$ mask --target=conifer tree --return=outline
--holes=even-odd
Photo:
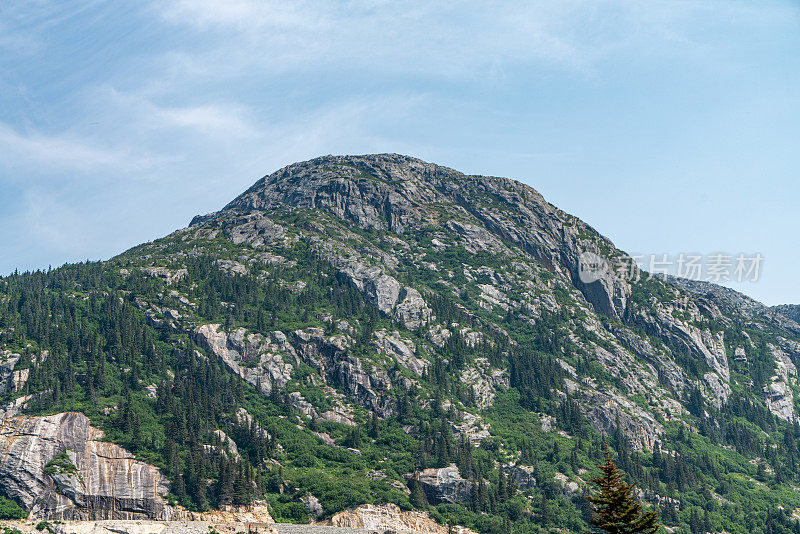
[[[656,534],[660,528],[657,512],[653,511],[645,511],[641,503],[633,495],[634,485],[624,482],[623,477],[624,473],[613,463],[607,444],[605,450],[605,464],[598,466],[602,472],[601,476],[591,480],[598,486],[598,492],[588,498],[592,504],[595,512],[591,520],[591,524],[598,529],[609,534]]]
[[[420,508],[422,509],[427,508],[428,502],[423,488],[420,482],[416,479],[412,479],[409,484],[411,493],[409,499],[412,505],[416,508]]]
[[[379,420],[376,412],[373,412],[372,414],[370,426],[370,430],[369,435],[374,439],[378,439],[380,436]]]

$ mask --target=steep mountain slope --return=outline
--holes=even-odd
[[[528,186],[505,178],[471,176],[403,155],[324,157],[292,165],[263,178],[219,212],[195,218],[189,227],[104,262],[7,277],[0,282],[0,341],[6,356],[0,374],[6,401],[33,414],[82,411],[115,442],[162,469],[173,484],[166,501],[200,509],[267,499],[277,519],[298,520],[329,516],[353,504],[386,502],[429,510],[439,521],[454,521],[484,531],[533,531],[551,526],[584,531],[587,507],[582,495],[605,440],[617,450],[620,464],[641,485],[645,499],[662,508],[665,523],[694,531],[723,529],[739,532],[789,528],[792,519],[778,510],[800,508],[796,411],[800,326],[783,314],[714,286],[651,278],[603,236],[578,219],[555,208]],[[581,275],[587,253],[610,266],[589,279]],[[28,503],[0,480],[0,490],[27,507]],[[73,503],[83,516],[94,513],[91,504]]]
[[[779,313],[792,320],[796,322],[800,322],[800,305],[780,305],[770,308],[775,312]]]

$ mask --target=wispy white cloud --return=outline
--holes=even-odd
[[[215,34],[214,44],[202,43],[194,50],[174,54],[174,62],[190,71],[201,73],[204,65],[212,73],[240,72],[242,68],[258,66],[280,72],[290,69],[313,69],[347,64],[357,68],[376,67],[386,71],[411,72],[450,77],[477,74],[496,67],[498,61],[543,61],[574,69],[584,69],[589,49],[579,49],[582,33],[574,31],[582,10],[589,4],[583,1],[537,2],[532,4],[471,2],[388,2],[371,0],[347,2],[283,2],[248,0],[225,2],[181,0],[159,5],[158,11],[167,23]]]
[[[36,132],[20,132],[6,124],[0,122],[0,158],[3,166],[33,166],[40,170],[45,169],[71,169],[83,171],[110,170],[124,170],[129,171],[143,168],[153,163],[150,158],[134,154],[126,148],[108,148],[100,146],[93,141],[73,137],[68,134],[56,135],[48,135]]]
[[[192,128],[200,132],[208,134],[231,133],[243,136],[249,136],[253,134],[253,130],[239,115],[238,110],[224,109],[211,105],[183,108],[168,108],[162,110],[164,118],[178,126]]]
[[[256,69],[278,72],[342,67],[379,69],[383,71],[472,79],[496,75],[505,68],[532,63],[582,74],[594,74],[602,60],[627,48],[642,52],[673,47],[676,54],[691,54],[704,47],[703,21],[771,19],[790,8],[779,5],[759,6],[737,2],[674,0],[633,1],[629,0],[569,0],[522,2],[431,2],[423,1],[391,2],[378,0],[281,2],[272,0],[179,0],[167,3],[157,2],[155,10],[169,24],[202,32],[210,38],[192,50],[176,51],[171,57],[174,68],[199,75],[217,76]]]
[[[177,23],[188,23],[204,29],[223,26],[233,26],[243,30],[269,27],[298,28],[309,28],[319,25],[320,21],[319,17],[308,17],[308,11],[314,7],[309,3],[304,1],[297,2],[238,0],[217,1],[213,0],[178,0],[173,2],[161,3],[157,7],[165,18]],[[319,2],[318,7],[328,11],[333,5],[326,2]]]
[[[104,107],[104,113],[118,117],[118,120],[125,121],[131,132],[176,129],[183,130],[184,135],[201,135],[219,138],[244,138],[256,136],[256,128],[248,118],[254,114],[247,106],[239,103],[219,102],[190,105],[171,106],[156,103],[153,90],[147,88],[135,91],[122,91],[109,86],[103,86],[92,92],[90,97]],[[162,86],[157,92],[172,97],[179,87],[172,85],[166,87]]]
[[[156,105],[143,93],[123,93],[105,87],[92,94],[98,108],[96,128],[126,149],[108,149],[94,141],[72,134],[48,135],[31,131],[21,132],[0,123],[0,191],[18,199],[0,213],[0,228],[5,240],[12,243],[0,260],[0,272],[67,261],[104,258],[142,241],[153,239],[187,223],[193,215],[219,209],[263,174],[289,163],[327,153],[402,150],[410,147],[380,133],[380,124],[395,122],[410,114],[418,113],[429,103],[415,95],[394,94],[341,101],[278,118],[262,118],[255,129],[246,116],[246,109],[223,105],[170,107]],[[35,251],[28,250],[35,243]]]

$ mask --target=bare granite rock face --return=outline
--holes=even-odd
[[[241,263],[237,261],[231,260],[216,260],[215,265],[224,271],[228,272],[229,274],[238,275],[247,274],[249,271],[247,267]]]
[[[780,418],[787,421],[794,421],[795,417],[794,408],[794,399],[792,391],[789,385],[784,380],[774,380],[764,387],[765,393],[765,401],[768,409],[774,414]]]
[[[537,484],[535,476],[536,467],[518,464],[516,465],[510,465],[502,466],[502,468],[509,480],[520,490],[529,490],[535,488]]]
[[[473,446],[478,447],[484,439],[490,438],[489,427],[482,417],[468,412],[463,412],[460,423],[450,423],[455,436],[466,438]]]
[[[296,353],[284,333],[277,331],[268,336],[255,333],[248,334],[244,328],[239,328],[229,333],[225,332],[219,324],[206,324],[196,328],[194,332],[195,342],[209,353],[217,356],[237,375],[266,394],[270,393],[274,387],[283,388],[290,380]]]
[[[706,373],[703,378],[703,384],[705,387],[705,396],[711,405],[720,410],[726,403],[731,393],[731,389],[727,382],[723,381],[716,373]]]
[[[668,309],[656,301],[652,303],[655,308],[655,315],[642,311],[634,311],[632,315],[632,321],[643,328],[648,333],[668,341],[675,346],[680,347],[697,357],[704,359],[711,370],[715,372],[725,381],[730,380],[730,370],[726,352],[723,333],[712,334],[708,329],[701,329],[694,325],[675,318],[672,313],[672,309]]]
[[[472,489],[472,483],[462,478],[458,469],[454,464],[444,468],[431,468],[420,471],[416,477],[425,492],[428,499],[431,503],[447,502],[455,504],[464,503],[469,501]]]
[[[37,518],[86,520],[109,519],[168,519],[171,513],[163,498],[169,491],[168,480],[157,468],[134,459],[134,455],[114,444],[102,441],[103,433],[90,425],[89,419],[83,414],[71,412],[42,417],[13,416],[2,419],[0,426],[0,492],[17,502]],[[61,453],[66,453],[66,459],[52,462]]]
[[[391,396],[386,394],[392,387],[392,383],[385,371],[378,369],[368,370],[359,358],[352,356],[346,356],[336,364],[331,375],[335,383],[341,384],[360,405],[370,409],[382,416],[390,415],[395,407],[395,403]]]
[[[310,517],[316,519],[324,514],[324,509],[318,498],[311,494],[307,494],[300,499],[306,508]]]
[[[568,496],[571,496],[579,491],[580,487],[578,483],[569,479],[569,477],[562,473],[556,472],[553,478],[555,483],[561,488],[563,493]]]
[[[339,512],[320,525],[363,530],[367,531],[428,534],[475,534],[472,530],[458,526],[453,526],[449,531],[447,526],[436,523],[427,512],[413,511],[401,511],[396,504],[384,504],[380,505],[366,504]]]
[[[185,269],[179,269],[174,271],[163,267],[154,266],[152,267],[146,267],[142,269],[143,272],[151,277],[163,279],[169,285],[174,283],[184,278],[189,272]]]
[[[650,413],[621,395],[607,392],[597,392],[589,395],[585,401],[588,406],[586,417],[592,422],[594,426],[608,435],[612,435],[618,429],[631,440],[634,448],[652,450],[660,444],[660,437],[664,432],[664,428]]]
[[[242,524],[251,524],[264,525],[275,522],[270,513],[270,507],[265,501],[255,501],[253,504],[240,506],[224,506],[217,510],[209,510],[202,512],[195,512],[187,510],[179,506],[173,510],[170,522],[182,521],[210,523],[226,525],[230,527],[235,527],[238,523],[238,529],[242,530]]]
[[[10,393],[14,393],[22,390],[29,377],[30,369],[24,369],[16,370],[15,367],[21,356],[8,351],[4,351],[0,353],[0,395],[4,395]]]
[[[360,358],[347,354],[346,351],[354,342],[350,336],[341,334],[326,337],[322,329],[313,327],[293,332],[293,340],[297,347],[298,356],[306,363],[315,368],[329,382],[342,387],[350,396],[355,403],[377,413],[382,417],[394,413],[396,402],[391,392],[393,384],[386,370],[366,364]],[[325,419],[334,420],[339,418],[334,414],[322,414]],[[401,350],[398,345],[394,348]]]
[[[398,331],[388,332],[384,329],[374,333],[374,343],[381,352],[391,357],[410,370],[421,377],[429,365],[427,361],[416,356],[416,348],[413,342],[409,339],[402,339]]]
[[[781,419],[791,422],[795,420],[794,397],[792,386],[797,385],[797,369],[792,360],[779,345],[766,344],[774,360],[776,374],[771,377],[771,382],[764,387],[765,395],[765,402],[769,410]]]
[[[781,305],[770,308],[774,312],[780,314],[786,318],[800,324],[800,305]]]
[[[249,215],[245,221],[235,226],[229,230],[231,240],[236,244],[246,243],[257,248],[267,243],[275,242],[283,239],[286,233],[283,227],[268,218],[262,213],[255,212]]]
[[[456,220],[449,222],[449,230],[461,236],[468,250],[500,252],[508,249],[502,240],[512,242],[544,264],[568,277],[596,309],[613,317],[622,317],[631,291],[628,282],[617,278],[611,270],[594,282],[584,283],[578,276],[582,249],[597,249],[594,240],[600,236],[584,223],[547,203],[539,193],[524,184],[504,178],[465,175],[451,169],[398,154],[378,154],[366,156],[326,156],[288,166],[259,180],[249,189],[230,203],[220,213],[194,219],[194,225],[225,214],[260,212],[290,206],[303,209],[324,209],[341,219],[365,229],[388,230],[398,233],[417,228],[425,221],[437,218],[430,206],[440,202],[459,205],[482,225]],[[369,289],[385,314],[392,309],[397,297],[389,280],[370,275],[369,280],[380,284]],[[476,204],[475,199],[489,194],[518,215],[512,220],[505,210]]]
[[[8,526],[15,528],[24,534],[39,534],[43,532],[49,532],[53,534],[208,534],[213,531],[222,534],[234,534],[245,532],[252,534],[278,534],[278,530],[266,523],[241,521],[230,522],[181,520],[171,521],[143,520],[90,520],[88,521],[64,521],[50,523],[47,529],[42,531],[37,529],[38,521],[14,522]]]
[[[263,210],[288,204],[307,209],[325,208],[341,218],[355,223],[364,228],[387,229],[397,232],[418,225],[422,214],[417,206],[418,200],[435,201],[441,196],[429,188],[419,189],[412,180],[415,176],[438,167],[413,158],[392,155],[381,159],[330,156],[292,165],[263,178],[224,208],[244,211]],[[393,180],[408,178],[408,183],[401,189],[384,181],[375,180],[375,177]],[[323,165],[329,161],[331,165]]]
[[[399,296],[399,302],[393,311],[393,317],[407,328],[413,330],[425,325],[431,320],[432,312],[419,292],[415,289],[408,286],[404,288]]]

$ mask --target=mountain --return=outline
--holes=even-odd
[[[800,322],[800,305],[781,305],[772,307],[772,311],[780,314],[787,318],[792,320],[796,322]]]
[[[264,177],[218,212],[193,218],[189,226],[104,262],[69,265],[51,271],[17,274],[0,279],[0,335],[3,430],[0,434],[0,494],[40,518],[182,517],[195,511],[267,501],[274,519],[285,521],[321,520],[360,503],[391,503],[484,532],[534,532],[552,527],[580,533],[587,530],[588,508],[585,496],[606,442],[614,449],[618,464],[638,483],[643,499],[661,509],[664,524],[684,532],[785,532],[798,526],[787,510],[800,509],[797,405],[800,328],[787,311],[775,310],[717,285],[649,276],[609,240],[581,220],[554,207],[532,188],[511,179],[470,175],[406,156],[384,154],[361,156],[327,156],[289,166]],[[101,444],[114,452],[94,453]]]

